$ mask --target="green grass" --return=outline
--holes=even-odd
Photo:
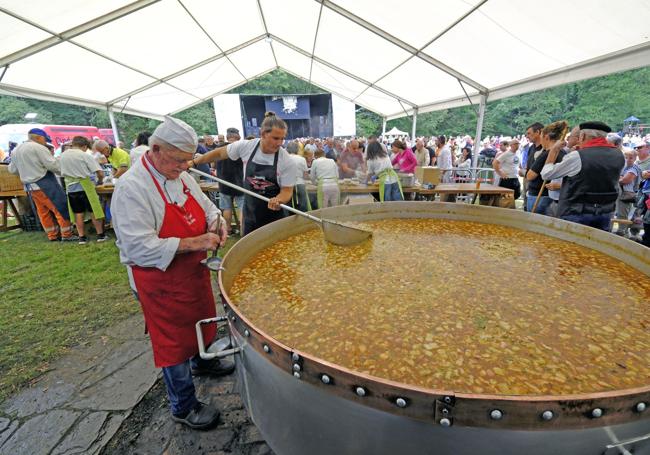
[[[43,232],[25,233],[18,230],[0,234],[0,403],[49,369],[51,363],[72,347],[89,338],[94,333],[141,311],[131,293],[125,267],[121,265],[114,239],[97,245],[92,235],[88,244],[49,242]],[[230,240],[221,253],[225,252],[237,239]]]

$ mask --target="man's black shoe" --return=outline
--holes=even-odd
[[[181,423],[193,429],[202,430],[208,429],[216,425],[219,419],[220,413],[214,406],[199,402],[187,415],[183,416],[172,415],[172,420],[176,422]]]
[[[192,375],[197,376],[207,375],[215,377],[227,375],[231,373],[235,370],[235,365],[234,361],[222,359],[216,359],[209,361],[203,361],[201,365],[195,368],[193,367],[191,370]]]

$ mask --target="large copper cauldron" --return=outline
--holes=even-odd
[[[239,351],[235,356],[243,400],[253,420],[269,444],[278,455],[293,454],[451,454],[517,455],[558,454],[583,455],[650,454],[650,377],[645,387],[612,392],[558,396],[518,396],[463,394],[448,390],[425,389],[361,374],[323,360],[314,352],[300,352],[275,340],[263,332],[229,301],[228,292],[236,276],[246,263],[260,251],[278,240],[314,228],[313,223],[294,216],[271,224],[245,237],[226,254],[218,279],[234,341]],[[420,202],[394,202],[390,203],[334,207],[323,211],[324,216],[339,220],[370,220],[388,218],[438,218],[500,224],[573,242],[619,259],[646,275],[650,275],[650,250],[627,240],[598,230],[560,220],[513,210],[468,205]]]

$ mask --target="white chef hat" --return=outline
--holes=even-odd
[[[198,138],[196,133],[192,127],[180,120],[169,116],[165,116],[165,120],[153,132],[152,137],[156,137],[184,152],[191,153],[195,153],[198,145]]]

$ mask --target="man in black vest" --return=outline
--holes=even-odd
[[[563,219],[608,231],[615,208],[618,195],[618,180],[625,161],[623,154],[606,140],[607,133],[611,132],[611,128],[603,122],[586,122],[579,125],[579,139],[580,149],[567,154],[560,163],[554,164],[558,153],[564,145],[564,141],[559,141],[552,147],[541,173],[542,178],[547,181],[564,177],[560,192],[558,216]]]
[[[237,219],[240,223],[242,219],[241,213],[244,201],[244,195],[240,192],[224,185],[220,186],[219,207],[221,209],[228,228],[228,235],[232,230],[232,224],[233,210],[236,210]],[[217,177],[241,187],[243,186],[243,163],[241,159],[234,160],[225,160],[216,162]],[[230,127],[226,131],[226,142],[221,142],[217,143],[215,149],[240,140],[239,129]]]

